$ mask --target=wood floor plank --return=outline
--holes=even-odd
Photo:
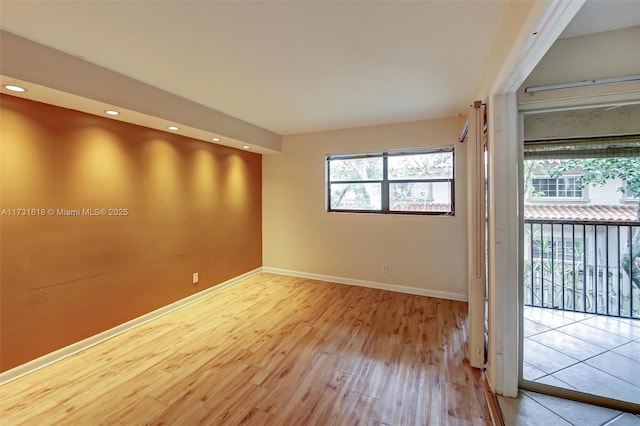
[[[470,367],[467,356],[466,303],[269,274],[260,274],[47,367],[0,387],[0,423],[4,425],[60,424],[251,425],[474,425],[491,424],[481,372]]]
[[[137,398],[128,403],[126,403],[120,408],[110,412],[110,414],[103,418],[101,422],[103,424],[128,426],[133,425],[143,425],[148,422],[144,419],[158,418],[165,408],[158,402],[152,398],[146,397]]]

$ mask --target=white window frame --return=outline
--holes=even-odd
[[[531,192],[536,190],[532,188],[534,179],[556,179],[556,189],[558,179],[565,179],[569,178],[574,179],[582,178],[580,174],[571,174],[559,176],[555,178],[544,174],[537,174],[531,177],[531,185],[532,189],[527,193],[526,198],[527,203],[538,203],[542,204],[557,203],[582,203],[589,202],[588,193],[588,185],[584,185],[581,189],[582,195],[578,197],[556,196],[549,196],[545,195],[539,196],[533,196]]]

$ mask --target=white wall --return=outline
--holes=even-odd
[[[263,155],[263,263],[264,267],[410,287],[420,294],[431,292],[448,292],[452,297],[465,298],[467,293],[466,280],[466,145],[457,142],[464,123],[463,117],[442,119],[331,131],[283,137],[281,154]],[[456,217],[448,217],[339,213],[327,213],[325,203],[325,158],[327,154],[362,152],[430,146],[454,146],[456,163]],[[383,272],[384,263],[388,264],[388,273]]]
[[[485,64],[478,69],[481,74],[481,79],[476,91],[474,99],[479,99],[487,102],[493,85],[505,74],[511,74],[508,70],[510,56],[522,54],[513,48],[527,21],[533,13],[537,2],[533,0],[508,1],[494,44]],[[469,40],[470,48],[473,48],[473,40]],[[470,64],[470,66],[476,66],[476,64]],[[515,75],[509,78],[515,78]],[[483,25],[479,22],[479,26]]]

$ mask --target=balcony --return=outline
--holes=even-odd
[[[526,219],[524,227],[524,305],[528,306],[633,319],[640,319],[640,222],[628,222],[543,219]]]
[[[524,320],[523,377],[527,380],[606,397],[640,404],[640,375],[634,373],[640,369],[640,221],[622,220],[605,221],[592,220],[525,219],[524,232]]]

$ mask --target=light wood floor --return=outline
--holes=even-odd
[[[466,345],[466,304],[457,302],[275,275],[261,274],[32,374],[0,387],[0,424],[47,425],[139,424],[192,425],[428,425],[491,424],[480,373],[468,365]]]

